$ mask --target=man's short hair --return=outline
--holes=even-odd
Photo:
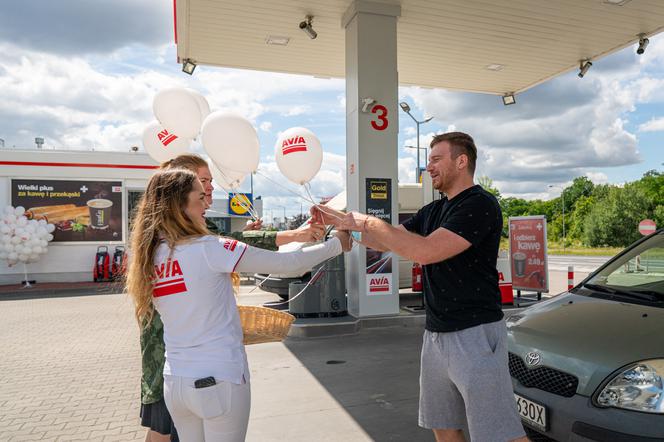
[[[462,132],[450,132],[434,136],[430,144],[430,148],[432,148],[437,144],[444,141],[448,142],[451,147],[451,151],[452,159],[456,159],[459,155],[464,154],[468,157],[468,169],[472,176],[473,175],[476,167],[477,153],[477,149],[473,139],[470,135]]]
[[[198,169],[202,167],[209,167],[207,162],[199,156],[191,153],[182,154],[170,160],[165,162],[160,165],[160,169],[186,169],[195,173],[198,173]]]

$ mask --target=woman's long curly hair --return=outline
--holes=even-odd
[[[210,234],[205,226],[194,222],[188,218],[184,211],[188,203],[189,194],[193,189],[197,176],[193,172],[183,169],[158,170],[150,179],[135,213],[131,232],[129,264],[126,281],[126,290],[133,300],[136,319],[141,327],[151,322],[154,310],[152,299],[154,285],[156,276],[154,259],[157,247],[162,240],[166,241],[172,252],[176,245]]]

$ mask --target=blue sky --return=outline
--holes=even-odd
[[[87,2],[80,0],[61,0],[57,7],[35,0],[7,3],[0,15],[0,52],[11,55],[0,60],[0,136],[8,147],[32,147],[34,136],[44,136],[47,147],[74,149],[89,148],[125,151],[139,143],[143,129],[152,119],[152,96],[163,88],[180,85],[196,89],[208,99],[213,110],[233,110],[249,118],[258,130],[261,146],[260,173],[280,182],[285,181],[276,167],[272,150],[279,132],[296,125],[313,130],[321,140],[325,153],[323,168],[311,183],[314,196],[331,196],[344,187],[345,149],[344,80],[330,79],[199,66],[193,76],[184,75],[176,61],[172,32],[172,4],[157,0],[127,0]],[[571,72],[518,95],[516,106],[503,107],[500,97],[412,87],[400,88],[400,100],[409,102],[415,117],[434,116],[433,121],[422,126],[421,145],[426,145],[433,134],[457,129],[473,134],[479,147],[478,175],[488,175],[503,194],[528,198],[552,198],[560,192],[547,185],[564,185],[585,174],[598,183],[621,183],[634,180],[650,169],[663,169],[664,101],[664,37],[654,36],[644,56],[637,56],[633,47],[597,61],[583,80]],[[399,121],[399,180],[414,182],[416,151],[403,146],[416,144],[414,122],[400,110]],[[255,193],[264,195],[266,209],[286,205],[290,214],[299,213],[300,201],[290,193],[257,175]],[[289,189],[300,191],[294,184]]]

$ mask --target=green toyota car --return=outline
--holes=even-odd
[[[509,362],[517,407],[529,437],[534,441],[570,441],[645,442],[664,441],[664,229],[660,229],[621,252],[571,290],[507,318]]]

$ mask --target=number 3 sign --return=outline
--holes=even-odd
[[[371,113],[377,114],[377,121],[372,119],[371,124],[372,128],[379,131],[385,130],[389,124],[387,117],[388,113],[387,109],[384,105],[377,104],[371,109]]]

